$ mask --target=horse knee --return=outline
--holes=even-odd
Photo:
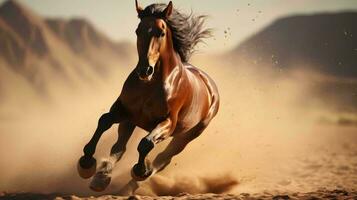
[[[149,139],[145,137],[140,141],[140,142],[138,146],[138,149],[137,149],[140,154],[145,154],[151,151],[154,147],[154,143]]]
[[[98,123],[99,127],[101,127],[103,129],[108,129],[112,126],[114,122],[112,121],[114,121],[113,118],[113,114],[111,113],[106,113],[104,114],[99,118]]]

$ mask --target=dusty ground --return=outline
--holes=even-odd
[[[67,196],[63,196],[54,194],[50,195],[45,195],[25,193],[15,194],[1,194],[0,199],[22,199],[26,200],[31,199],[41,199],[72,200],[87,199],[110,200],[114,199],[121,200],[154,200],[152,199],[161,200],[183,200],[188,199],[192,200],[205,199],[220,199],[229,200],[238,199],[247,200],[262,199],[260,200],[269,199],[277,200],[294,199],[310,200],[325,199],[353,200],[357,199],[357,191],[335,190],[330,191],[326,190],[319,190],[315,192],[303,193],[292,193],[272,194],[267,192],[254,194],[244,193],[233,195],[235,194],[203,194],[191,195],[183,193],[176,196],[163,196],[159,197],[137,196],[139,195],[122,197],[124,196],[107,195],[98,197],[87,197]]]

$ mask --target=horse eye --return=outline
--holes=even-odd
[[[160,37],[164,37],[165,35],[165,33],[163,31],[160,35]]]

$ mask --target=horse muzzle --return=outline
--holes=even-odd
[[[147,66],[149,67],[144,67],[140,68],[137,72],[140,79],[143,80],[147,81],[151,80],[152,76],[154,72],[154,68],[151,66]]]

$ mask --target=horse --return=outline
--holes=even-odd
[[[140,127],[149,133],[141,140],[137,148],[139,155],[138,161],[131,169],[132,180],[137,182],[143,181],[164,169],[171,161],[173,157],[183,151],[187,144],[199,136],[205,129],[218,112],[219,106],[219,95],[217,87],[213,80],[203,71],[188,63],[190,57],[195,50],[195,46],[205,38],[211,36],[211,30],[203,28],[206,16],[197,16],[190,14],[184,14],[173,8],[171,0],[168,4],[152,4],[143,9],[135,0],[136,9],[140,22],[136,30],[137,42],[138,63],[125,82],[119,97],[111,107],[109,111],[101,116],[98,121],[98,125],[91,139],[83,148],[84,155],[79,159],[77,166],[78,173],[82,178],[87,179],[93,176],[90,187],[94,191],[104,191],[110,183],[113,168],[123,155],[126,150],[126,145],[135,128]],[[96,160],[93,156],[98,142],[103,133],[115,123],[119,123],[117,142],[112,146],[109,159],[101,162],[100,168],[96,169]],[[159,143],[169,138],[173,137],[166,148],[154,158],[152,163],[146,158],[150,151]]]

